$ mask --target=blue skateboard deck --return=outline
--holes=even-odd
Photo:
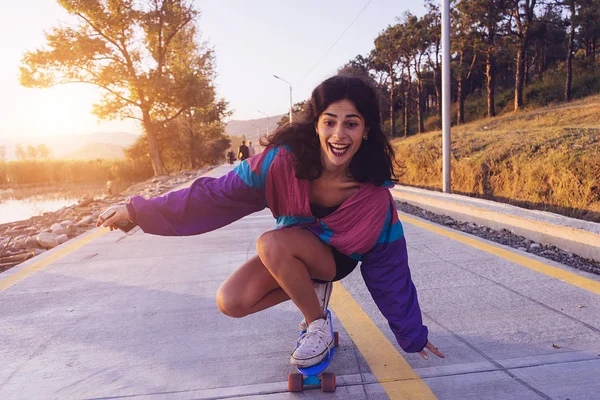
[[[324,359],[316,365],[305,368],[296,367],[298,373],[290,373],[288,376],[288,391],[293,392],[300,392],[306,387],[321,387],[323,392],[334,392],[336,389],[336,378],[334,373],[324,373],[325,369],[330,365],[334,355],[336,346],[338,346],[338,333],[333,331],[333,323],[331,323],[331,333],[334,340],[334,344]],[[328,317],[332,322],[331,316],[331,312],[327,309]],[[300,334],[299,340],[304,335],[305,331]]]

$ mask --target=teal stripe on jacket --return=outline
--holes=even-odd
[[[251,188],[262,189],[264,188],[268,171],[272,163],[280,149],[280,147],[272,148],[263,159],[260,171],[260,175],[250,169],[250,164],[245,160],[240,163],[233,171]]]

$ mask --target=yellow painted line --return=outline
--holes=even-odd
[[[80,248],[91,241],[111,231],[107,228],[102,228],[80,239],[68,244],[68,245],[45,257],[40,260],[33,263],[4,279],[0,280],[0,292],[8,288],[30,276],[70,253]]]
[[[437,399],[430,389],[421,379],[355,300],[346,290],[340,282],[336,282],[330,302],[330,306],[343,326],[350,336],[361,354],[365,359],[375,377],[384,389],[390,399]]]
[[[399,218],[403,221],[446,237],[492,254],[535,271],[565,282],[575,286],[600,295],[600,282],[592,280],[530,258],[510,251],[497,246],[485,243],[477,239],[462,235],[456,232],[442,228],[434,224],[416,219],[399,213]]]

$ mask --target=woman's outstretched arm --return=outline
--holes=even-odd
[[[218,178],[202,177],[193,182],[190,187],[161,196],[150,199],[145,199],[140,196],[133,197],[127,206],[131,220],[139,225],[144,232],[158,235],[173,236],[193,235],[208,232],[224,226],[252,213],[262,210],[266,207],[265,190],[265,181],[272,163],[279,150],[277,147],[268,149],[256,156],[241,163],[232,171]]]

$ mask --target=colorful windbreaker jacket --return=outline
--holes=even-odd
[[[428,330],[423,324],[416,290],[411,279],[407,258],[407,250],[402,226],[398,218],[394,201],[389,190],[391,183],[378,186],[368,183],[362,183],[358,191],[349,198],[334,212],[322,219],[317,219],[311,214],[309,202],[310,181],[296,178],[294,166],[295,155],[285,146],[269,147],[263,152],[242,162],[232,171],[218,178],[202,177],[194,181],[190,187],[151,199],[138,196],[131,198],[128,208],[132,218],[146,233],[169,236],[201,234],[220,228],[250,214],[268,207],[276,219],[277,229],[292,227],[305,227],[327,244],[334,247],[342,253],[361,261],[361,272],[366,285],[379,309],[387,320],[401,347],[407,352],[417,352],[422,350],[427,342]]]

